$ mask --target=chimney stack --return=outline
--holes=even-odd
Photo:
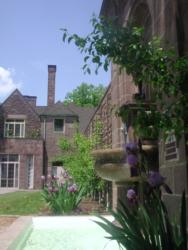
[[[55,102],[55,83],[56,69],[56,65],[48,65],[48,94],[47,105],[49,106],[54,104]]]

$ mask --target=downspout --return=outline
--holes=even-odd
[[[46,140],[46,118],[44,118],[44,123],[43,124],[44,128],[42,129],[44,129],[44,133],[43,138],[45,142]]]
[[[43,163],[43,175],[46,175],[47,174],[46,167],[47,160],[46,147],[46,117],[44,117],[43,126],[43,135],[44,145],[43,160],[44,158]]]

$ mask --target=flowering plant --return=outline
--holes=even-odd
[[[161,176],[159,172],[157,171],[150,171],[146,169],[142,168],[141,164],[139,161],[139,148],[138,143],[132,142],[125,144],[125,148],[127,156],[127,162],[130,167],[131,177],[136,176],[140,176],[143,180],[143,188],[145,192],[145,197],[142,197],[142,202],[145,198],[147,199],[154,190],[159,193],[160,193],[160,188],[163,187],[167,193],[172,193],[171,189],[169,187],[165,182],[165,177]],[[135,203],[138,199],[139,198],[138,189],[135,185],[134,187],[130,187],[127,192],[127,199],[130,201]]]
[[[58,177],[57,177],[53,175],[48,175],[47,178],[43,176],[41,178],[43,182],[43,186],[42,195],[43,198],[47,203],[53,214],[63,214],[71,212],[75,210],[78,206],[82,199],[84,192],[83,188],[78,188],[76,184],[72,182],[72,178],[65,172],[63,181],[60,182]]]
[[[130,167],[131,177],[136,176],[138,176],[138,144],[136,143],[130,142],[125,145],[125,149],[127,154],[127,159],[126,159],[128,164],[129,164]]]
[[[127,194],[127,198],[129,202],[129,206],[127,206],[120,200],[116,211],[111,212],[116,222],[111,222],[102,216],[100,221],[95,222],[102,227],[109,235],[109,239],[117,241],[121,248],[121,249],[134,250],[163,250],[167,249],[178,250],[187,250],[187,234],[186,230],[187,226],[186,221],[186,205],[185,192],[183,192],[181,204],[181,211],[178,223],[174,221],[172,221],[169,215],[164,203],[161,199],[160,194],[160,188],[164,187],[166,192],[171,193],[171,190],[165,182],[165,178],[157,171],[146,171],[140,171],[133,176],[141,176],[140,182],[141,190],[139,190],[139,186],[136,184],[128,189]],[[127,155],[128,153],[127,162],[132,170],[134,168],[136,169],[140,167],[137,155],[138,151],[136,145],[130,144],[126,146]],[[143,197],[141,197],[141,192],[143,192]]]
[[[121,249],[134,250],[167,250],[165,249],[174,250],[187,250],[187,244],[186,219],[186,206],[185,191],[182,196],[181,205],[181,210],[179,219],[179,223],[172,222],[169,216],[165,205],[158,196],[157,194],[153,193],[150,198],[146,203],[142,204],[138,204],[138,207],[130,209],[121,202],[120,203],[120,207],[117,208],[117,211],[111,212],[115,219],[116,223],[110,221],[103,217],[100,217],[102,221],[95,221],[109,234],[108,238],[117,241],[121,247]],[[135,197],[134,191],[128,193],[132,196]]]

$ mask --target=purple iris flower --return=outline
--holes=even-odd
[[[60,178],[54,175],[52,175],[52,179],[54,180],[58,180]]]
[[[137,143],[130,142],[131,143],[127,143],[125,146],[126,151],[131,152],[136,152],[138,149],[138,147]]]
[[[77,187],[76,184],[73,184],[67,188],[68,192],[76,192],[77,191]]]
[[[158,187],[163,184],[164,184],[164,182],[166,178],[160,175],[160,173],[156,171],[150,171],[148,177],[148,183],[149,183],[151,187]]]
[[[136,197],[136,193],[134,189],[129,189],[127,192],[127,196],[128,200],[132,200],[131,201],[136,199],[137,195]]]
[[[67,171],[66,170],[63,174],[64,179],[69,179],[70,176],[69,175]]]
[[[137,165],[138,161],[138,160],[137,156],[133,154],[129,154],[127,157],[127,162],[130,166],[134,166]]]
[[[48,189],[49,192],[53,192],[53,188],[50,186]]]

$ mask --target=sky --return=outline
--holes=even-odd
[[[23,95],[37,96],[37,105],[46,105],[47,101],[47,90],[48,74],[47,69],[48,65],[57,65],[56,80],[56,101],[63,101],[66,94],[76,88],[83,82],[96,85],[101,84],[108,86],[110,79],[110,73],[106,72],[101,69],[97,75],[93,72],[91,75],[85,74],[82,69],[84,56],[79,51],[74,44],[66,44],[62,42],[62,33],[61,28],[67,28],[70,33],[77,33],[78,35],[85,36],[92,30],[90,19],[94,13],[98,16],[102,4],[102,0],[0,0],[1,7],[0,24],[1,41],[0,42],[0,102],[3,102],[15,88],[19,89]]]

